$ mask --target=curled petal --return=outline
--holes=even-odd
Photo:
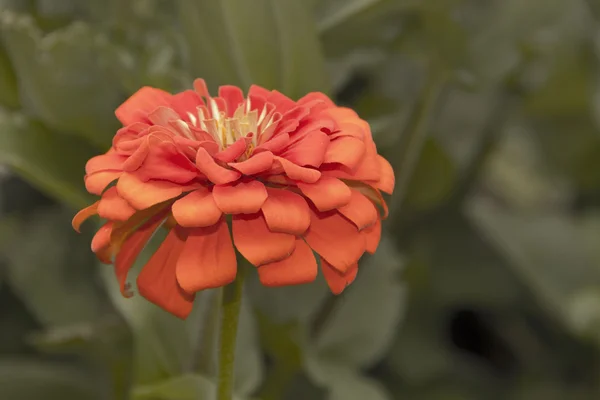
[[[162,90],[150,87],[142,87],[121,105],[116,109],[115,114],[116,116],[123,125],[128,125],[137,122],[146,122],[148,114],[160,106],[169,106],[172,95]]]
[[[222,212],[228,214],[249,214],[258,212],[266,200],[268,195],[264,184],[258,181],[250,181],[248,182],[240,182],[234,185],[216,185],[213,189],[213,195],[215,203]]]
[[[263,151],[268,151],[274,154],[279,154],[289,143],[289,136],[286,132],[282,134],[278,135],[271,139],[261,144],[256,148],[254,152],[257,153]]]
[[[137,210],[142,210],[153,206],[157,204],[177,197],[183,193],[183,186],[164,181],[152,181],[144,182],[138,178],[135,174],[123,173],[118,182],[116,187],[119,195]]]
[[[348,285],[350,285],[355,279],[357,275],[358,269],[358,264],[352,265],[346,272],[342,273],[332,266],[325,260],[321,258],[321,267],[323,274],[330,289],[333,294],[338,295],[342,293]]]
[[[210,97],[210,96],[205,80],[200,78],[198,78],[194,80],[193,85],[195,92],[200,96],[206,98]]]
[[[376,185],[377,189],[381,190],[386,193],[392,194],[395,184],[395,177],[393,169],[389,162],[386,159],[379,155],[377,155],[377,160],[380,166],[381,174],[380,178]]]
[[[351,137],[345,137],[336,139],[331,142],[323,159],[323,163],[336,163],[341,164],[353,170],[358,165],[365,153],[365,148],[364,144],[361,140]]]
[[[221,185],[233,182],[240,178],[241,174],[237,171],[225,168],[217,164],[213,158],[202,146],[198,150],[196,157],[196,164],[198,168],[209,180],[217,185]]]
[[[228,284],[235,280],[237,268],[237,262],[228,227],[224,220],[220,219],[214,226],[189,229],[187,240],[177,263],[176,271],[177,279],[182,288],[189,292],[195,292],[206,289],[220,287]]]
[[[262,211],[269,229],[274,232],[280,232],[301,235],[307,230],[310,224],[310,211],[305,199],[301,196],[288,190],[271,188],[267,188],[268,197],[262,207]]]
[[[306,241],[311,247],[315,251],[325,259],[339,271],[345,273],[350,267],[356,263],[365,251],[365,239],[353,224],[338,213],[338,212],[318,213],[311,210],[311,224],[304,237]]]
[[[126,229],[118,229],[114,227],[111,233],[111,251],[116,254],[114,266],[116,276],[120,286],[121,292],[125,297],[132,297],[126,282],[128,274],[130,269],[142,250],[154,233],[163,222],[165,216],[164,212],[153,216],[134,231]],[[126,238],[121,245],[118,243],[124,235]]]
[[[110,152],[105,154],[93,157],[87,162],[85,167],[85,171],[87,175],[97,172],[102,171],[121,171],[124,163],[127,157],[118,154],[114,152]]]
[[[92,216],[97,215],[98,211],[99,200],[91,205],[79,211],[74,217],[72,221],[72,226],[79,234],[80,230],[80,227],[86,220]]]
[[[148,114],[148,118],[154,125],[169,126],[169,122],[180,119],[179,114],[172,109],[164,106],[160,106]]]
[[[349,187],[339,179],[325,176],[323,176],[318,182],[310,184],[301,182],[297,184],[302,193],[311,200],[319,211],[327,211],[341,207],[349,203],[352,195]]]
[[[275,156],[273,167],[280,167],[290,179],[308,183],[314,183],[318,181],[321,176],[321,172],[318,170],[299,166],[283,158]]]
[[[191,181],[198,175],[198,171],[195,165],[191,162],[187,156],[182,153],[173,141],[166,141],[156,138],[151,138],[149,146],[150,151],[148,151],[142,162],[135,170],[136,175],[141,179],[145,181],[150,179],[163,180],[182,184]]]
[[[199,189],[188,194],[175,202],[172,206],[172,212],[174,217],[178,224],[184,227],[207,227],[216,224],[220,219],[222,215],[221,211],[217,206],[213,198],[212,193],[205,189]]]
[[[130,218],[136,211],[133,207],[117,193],[117,189],[114,185],[104,193],[98,205],[98,215],[102,218],[115,221],[124,221]]]
[[[374,224],[379,218],[377,210],[373,203],[357,190],[351,190],[352,195],[350,202],[344,206],[341,207],[337,210],[356,225],[359,230],[363,229]]]
[[[244,96],[242,90],[235,86],[228,85],[224,85],[219,87],[219,96],[224,100],[226,107],[227,113],[227,117],[232,117],[237,108],[244,102]]]
[[[374,254],[379,244],[381,237],[381,233],[382,229],[380,220],[377,220],[374,224],[364,229],[361,233],[365,238],[365,246],[367,253]]]
[[[305,137],[289,146],[280,156],[300,166],[308,166],[319,167],[323,161],[330,142],[327,134],[319,130],[308,133]]]
[[[294,249],[295,243],[295,236],[289,234],[273,232],[269,230],[262,214],[258,213],[253,215],[234,215],[232,223],[233,238],[237,250],[253,265],[257,266],[281,260],[290,256]]]
[[[84,180],[86,189],[89,193],[97,195],[101,195],[108,185],[115,181],[121,176],[122,172],[118,171],[104,171],[102,172],[98,172],[85,176]]]
[[[247,142],[245,138],[239,138],[238,140],[220,152],[219,152],[213,157],[217,160],[226,163],[232,162],[246,152],[247,146]]]
[[[261,173],[266,171],[271,168],[273,163],[274,157],[272,153],[268,151],[265,151],[260,153],[252,155],[250,158],[244,161],[235,163],[229,163],[228,165],[233,168],[245,175],[253,175]]]
[[[282,260],[260,266],[258,269],[258,273],[260,280],[265,286],[272,287],[295,285],[309,283],[314,281],[318,273],[318,267],[313,253],[310,248],[302,239],[298,238],[295,243],[295,249],[289,257]]]
[[[187,122],[192,122],[188,114],[195,114],[198,106],[202,106],[205,104],[200,97],[195,91],[191,90],[186,90],[178,94],[174,94],[170,101],[172,109],[178,113],[181,118]]]
[[[113,227],[113,222],[109,221],[100,227],[92,239],[91,244],[91,248],[101,262],[105,264],[111,264],[110,243],[110,239]]]
[[[176,276],[176,265],[185,244],[185,231],[178,229],[172,229],[158,249],[142,269],[137,279],[137,284],[140,294],[146,299],[167,311],[182,319],[186,318],[192,310],[194,298],[193,294],[187,292],[179,286]]]

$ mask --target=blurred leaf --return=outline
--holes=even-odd
[[[103,382],[99,382],[86,370],[79,367],[26,358],[5,358],[0,361],[0,390],[3,399],[8,400],[106,400],[110,399],[108,391],[103,386]]]
[[[457,180],[457,172],[454,163],[448,156],[444,150],[434,139],[428,138],[424,145],[423,150],[409,184],[405,201],[407,206],[414,210],[428,210],[434,208],[444,202],[448,199]]]
[[[207,400],[215,398],[216,392],[216,383],[205,377],[200,375],[182,375],[156,384],[139,386],[134,390],[132,400],[192,400],[205,399]],[[234,396],[232,400],[243,400],[238,396]]]
[[[557,315],[566,326],[576,332],[578,327],[573,325],[569,315],[569,306],[581,291],[590,289],[596,290],[600,281],[600,272],[590,256],[583,237],[583,231],[574,221],[563,215],[557,214],[527,214],[506,210],[482,198],[474,198],[468,209],[468,214],[481,231],[505,256],[550,313]]]
[[[95,150],[80,139],[56,134],[47,130],[38,123],[19,114],[0,110],[0,163],[7,164],[38,188],[59,200],[64,201],[74,207],[82,207],[91,203],[92,198],[85,192],[83,177],[87,160],[96,154]]]
[[[70,223],[72,212],[55,207],[31,215],[29,221],[18,221],[19,225],[7,232],[3,231],[2,250],[7,260],[7,277],[13,289],[36,317],[39,321],[48,326],[56,326],[78,322],[90,321],[109,311],[103,293],[95,284],[93,265],[93,256],[88,249],[89,237],[80,236],[72,230]]]
[[[235,84],[245,88],[253,84],[258,84],[270,89],[277,89],[290,97],[295,98],[311,91],[327,91],[328,83],[323,59],[313,22],[304,4],[295,0],[257,0],[250,2],[238,0],[209,1],[184,0],[179,2],[180,16],[183,29],[188,45],[188,55],[193,76],[204,77],[212,88],[222,84]]]
[[[122,95],[119,86],[109,70],[116,61],[112,57],[112,48],[107,38],[94,32],[89,26],[82,23],[75,23],[45,36],[30,17],[3,11],[0,15],[0,30],[2,34],[2,40],[16,71],[23,103],[27,110],[43,120],[50,127],[61,132],[82,135],[95,144],[107,148],[118,125],[113,115],[114,109],[119,105]]]
[[[400,280],[400,269],[402,261],[389,240],[383,239],[376,254],[362,262],[355,282],[337,302],[336,307],[318,335],[314,344],[314,350],[321,358],[337,362],[352,368],[367,367],[378,361],[386,352],[393,339],[394,334],[402,317],[404,293],[404,289]]]
[[[19,98],[17,84],[15,74],[3,47],[4,46],[0,46],[0,105],[10,108],[15,108],[19,106]]]
[[[374,380],[358,375],[350,375],[343,379],[332,384],[328,400],[362,400],[366,399],[373,400],[388,400],[392,398],[383,388],[381,384]]]

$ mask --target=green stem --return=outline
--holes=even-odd
[[[239,315],[242,297],[245,268],[239,265],[236,280],[223,288],[222,300],[219,360],[219,367],[217,400],[232,400],[234,377],[234,368],[236,341]]]

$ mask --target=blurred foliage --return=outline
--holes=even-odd
[[[328,92],[341,104],[353,107],[371,124],[378,147],[396,169],[397,191],[389,200],[391,212],[378,254],[364,259],[356,283],[340,297],[331,297],[322,279],[311,285],[278,289],[262,288],[253,274],[247,285],[237,344],[236,389],[238,399],[342,400],[387,399],[449,400],[496,399],[535,400],[596,400],[600,395],[600,115],[599,59],[600,3],[596,0],[259,0],[250,2],[239,0],[0,0],[0,391],[2,399],[187,400],[212,398],[215,388],[216,290],[200,294],[192,317],[182,322],[138,297],[122,299],[109,266],[97,264],[88,248],[90,230],[78,237],[68,225],[74,210],[90,201],[81,180],[87,158],[106,150],[118,124],[112,110],[142,84],[174,91],[186,88],[194,77],[204,77],[210,85],[258,83],[296,97],[315,90]]]

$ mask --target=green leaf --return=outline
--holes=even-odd
[[[340,299],[330,318],[326,322],[321,332],[312,345],[320,358],[343,364],[355,368],[367,367],[381,359],[392,342],[397,327],[401,319],[403,310],[404,289],[400,279],[400,269],[402,261],[389,240],[384,237],[376,254],[361,263],[356,281],[351,285]]]
[[[85,369],[80,366],[69,366],[61,363],[44,361],[27,358],[5,358],[0,361],[0,390],[3,399],[10,400],[110,400],[109,393],[103,386],[103,382],[99,381]]]
[[[40,124],[17,113],[6,112],[0,109],[0,162],[8,165],[39,189],[60,201],[63,201],[74,207],[82,207],[91,203],[92,199],[85,191],[83,180],[87,160],[97,154],[96,150],[78,138],[59,135],[46,129]]]
[[[243,0],[225,0],[221,1],[201,0],[184,0],[179,2],[180,17],[187,44],[191,75],[205,78],[211,88],[224,84],[235,84],[246,88],[253,84],[258,84],[270,89],[276,89],[293,98],[300,96],[311,91],[327,91],[329,83],[326,75],[324,62],[314,24],[304,4],[295,0],[258,0],[250,2]]]
[[[73,231],[70,222],[73,212],[54,207],[31,215],[29,220],[12,224],[14,229],[3,232],[2,248],[3,254],[7,261],[6,271],[8,280],[12,288],[40,322],[47,326],[57,326],[93,320],[109,311],[104,294],[95,283],[94,266],[95,262],[93,254],[89,250],[89,237],[80,235]]]
[[[216,383],[203,376],[189,374],[176,377],[165,381],[150,385],[142,385],[134,389],[132,399],[135,400],[183,400],[214,399],[216,394]],[[242,397],[234,396],[234,400],[243,400]]]
[[[113,57],[113,50],[107,38],[95,32],[85,23],[75,23],[44,36],[32,18],[6,11],[0,13],[0,30],[3,42],[17,75],[23,104],[29,112],[43,120],[50,127],[61,132],[81,135],[99,146],[108,147],[118,124],[113,112],[122,99],[121,90],[109,69],[117,62]]]
[[[19,97],[15,73],[3,47],[0,45],[0,105],[10,108],[15,108],[19,106]]]

